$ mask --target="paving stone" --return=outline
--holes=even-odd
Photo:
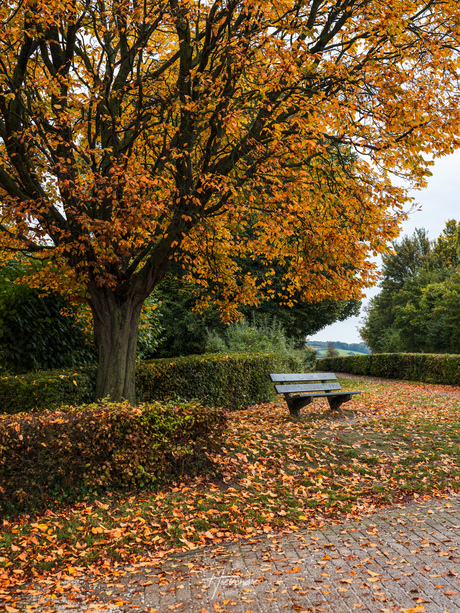
[[[298,531],[285,536],[273,534],[172,556],[150,567],[126,567],[120,570],[120,583],[87,577],[75,581],[85,597],[74,610],[93,611],[107,609],[115,613],[128,611],[196,613],[279,613],[284,612],[335,613],[413,611],[428,613],[460,613],[460,498],[445,499],[414,503],[383,510],[360,520],[347,521],[313,531]],[[70,612],[72,603],[64,599],[53,603],[53,611]],[[39,606],[35,611],[45,613],[47,607]],[[32,601],[24,596],[24,607]],[[83,606],[84,599],[93,601]]]

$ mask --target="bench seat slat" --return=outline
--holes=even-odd
[[[323,393],[308,393],[304,395],[302,394],[296,396],[292,396],[292,398],[296,398],[311,397],[311,398],[322,397],[327,398],[335,396],[342,396],[356,394],[360,394],[362,391],[348,391],[341,390],[339,391],[334,391]]]
[[[283,374],[270,374],[270,377],[273,382],[285,382],[294,381],[298,382],[303,381],[325,381],[332,380],[336,381],[338,379],[334,373],[295,373],[291,374],[285,373]]]
[[[331,383],[300,384],[275,385],[275,388],[278,393],[286,394],[287,393],[304,393],[324,391],[339,390],[342,388],[338,382],[334,383]]]

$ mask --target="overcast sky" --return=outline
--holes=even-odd
[[[433,174],[428,181],[428,186],[424,189],[413,194],[417,202],[422,208],[411,215],[407,221],[403,223],[402,230],[399,238],[406,234],[411,235],[416,228],[426,228],[430,239],[436,239],[442,231],[448,219],[460,219],[459,205],[460,201],[460,150],[451,155],[437,160],[431,170]],[[357,331],[361,317],[351,317],[343,322],[338,322],[325,328],[309,338],[309,340],[328,341],[340,341],[350,343],[362,341]],[[367,299],[362,301],[364,307],[370,298],[379,292],[379,288],[372,288],[366,291]]]

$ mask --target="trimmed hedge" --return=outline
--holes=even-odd
[[[13,414],[21,412],[28,412],[34,410],[47,410],[66,405],[80,405],[94,401],[96,378],[96,367],[82,367],[73,369],[40,371],[28,373],[24,375],[8,376],[0,376],[0,414]]]
[[[39,508],[57,501],[70,500],[76,495],[103,488],[132,488],[149,486],[164,482],[187,469],[187,474],[206,463],[207,451],[221,447],[226,421],[225,413],[220,409],[201,406],[198,402],[164,404],[159,402],[133,407],[127,404],[100,403],[81,407],[64,407],[60,410],[0,417],[0,500],[3,514]]]
[[[274,396],[274,389],[269,377],[270,372],[278,372],[286,368],[288,372],[295,368],[294,360],[282,358],[275,354],[215,354],[156,360],[139,364],[137,371],[137,382],[139,398],[144,402],[152,399],[163,400],[169,398],[182,398],[186,399],[199,398],[202,403],[213,406],[219,406],[232,410],[242,409],[251,405],[272,400]]]
[[[216,354],[154,360],[137,364],[136,379],[139,401],[147,402],[172,398],[189,400],[198,398],[203,404],[218,406],[233,410],[273,399],[274,395],[273,388],[268,376],[272,372],[297,370],[294,360],[283,358],[275,354]],[[66,405],[79,405],[92,402],[94,398],[96,375],[96,367],[83,367],[72,369],[35,372],[20,376],[0,376],[0,413],[11,414],[36,410],[49,410]]]
[[[398,379],[443,384],[460,385],[460,355],[409,353],[390,353],[388,354],[378,354],[340,357],[332,358],[321,358],[316,361],[316,370],[348,373]]]

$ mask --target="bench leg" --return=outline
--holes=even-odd
[[[328,398],[328,400],[331,411],[339,411],[342,404],[352,399],[352,395],[350,394],[344,394],[342,395],[338,395],[331,397]]]
[[[313,399],[308,397],[304,398],[289,397],[285,397],[289,410],[291,416],[299,418],[300,416],[300,409],[307,405],[311,403]]]

